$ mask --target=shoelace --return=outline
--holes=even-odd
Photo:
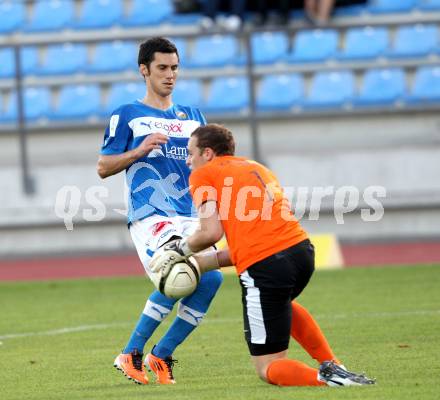
[[[336,365],[334,361],[332,361],[328,363],[327,364],[324,369],[323,367],[320,372],[322,376],[328,378],[332,376],[335,370],[335,367]]]
[[[135,350],[132,354],[132,361],[134,368],[140,371],[142,371],[142,354],[141,354],[136,351]]]
[[[170,357],[164,360],[167,366],[170,379],[174,379],[172,370],[175,364],[179,362],[177,361],[179,360],[173,359]]]
[[[326,378],[330,378],[334,374],[338,374],[339,376],[346,377],[356,382],[364,384],[374,384],[376,379],[372,379],[365,376],[365,373],[359,374],[354,373],[343,369],[337,365],[334,361],[330,361],[326,366],[320,373]]]

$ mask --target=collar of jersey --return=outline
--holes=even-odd
[[[172,112],[175,106],[173,103],[169,108],[164,110],[153,107],[148,105],[137,99],[136,102],[141,105],[148,108],[156,111],[161,112],[167,113],[168,112]]]
[[[225,160],[229,160],[238,158],[236,156],[228,155],[224,155],[222,156],[217,156],[209,163],[219,163]]]

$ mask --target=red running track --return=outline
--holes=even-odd
[[[410,242],[388,243],[364,244],[350,245],[346,244],[342,246],[342,252],[346,266],[363,266],[409,264],[431,264],[440,263],[440,241],[438,242]]]
[[[82,257],[60,258],[30,259],[20,260],[0,261],[0,281],[31,280],[70,279],[89,277],[111,277],[122,276],[145,275],[144,270],[135,252],[131,255],[94,256]]]
[[[40,280],[59,279],[71,279],[89,277],[144,276],[144,271],[135,251],[131,254],[104,256],[89,256],[62,258],[28,259],[0,261],[0,281]],[[347,267],[359,266],[440,263],[440,241],[438,242],[414,242],[363,244],[348,244],[342,245],[342,253]]]

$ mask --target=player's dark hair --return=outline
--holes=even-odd
[[[207,124],[196,129],[191,136],[197,137],[197,147],[202,150],[205,148],[211,148],[217,156],[235,155],[235,142],[232,133],[228,129],[221,125],[217,124]]]
[[[178,50],[174,44],[169,40],[163,37],[154,37],[145,41],[141,44],[139,48],[138,59],[138,65],[145,64],[149,70],[151,62],[154,60],[154,53],[158,52],[161,53],[165,53],[169,54],[176,53],[177,57],[179,58]]]

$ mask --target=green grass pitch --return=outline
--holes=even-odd
[[[241,305],[239,285],[236,276],[228,275],[204,322],[174,354],[179,361],[175,368],[176,386],[145,385],[134,385],[112,367],[113,360],[123,347],[152,287],[144,278],[102,279],[38,282],[0,283],[0,366],[1,398],[6,400],[57,399],[195,399],[199,400],[274,399],[375,399],[419,400],[440,398],[440,266],[415,266],[411,267],[366,268],[316,272],[311,282],[299,299],[314,315],[326,334],[336,354],[348,368],[377,378],[377,385],[370,387],[328,388],[279,388],[259,381],[250,362],[242,332]],[[289,356],[315,365],[308,355],[292,340]],[[147,346],[147,352],[168,326],[169,322],[162,325]]]

